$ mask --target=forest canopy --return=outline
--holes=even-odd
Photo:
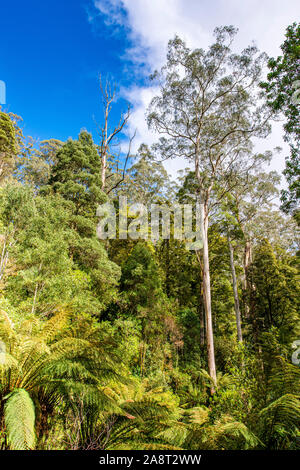
[[[169,41],[166,64],[151,77],[158,91],[147,111],[146,121],[158,138],[153,146],[141,145],[137,152],[132,151],[133,134],[129,139],[127,150],[120,153],[118,145],[132,114],[129,107],[114,125],[110,112],[117,95],[112,83],[99,79],[105,120],[97,127],[97,138],[83,128],[76,139],[35,141],[24,133],[20,116],[0,108],[0,449],[5,450],[149,450],[246,449],[299,450],[300,395],[299,252],[299,101],[297,91],[300,80],[300,23],[288,26],[280,58],[269,58],[252,45],[237,54],[231,48],[238,30],[231,26],[215,28],[214,42],[206,49],[190,49],[178,35]],[[118,225],[115,238],[99,239],[99,205],[107,204],[121,217],[120,197],[132,204],[170,206],[199,203],[202,245],[190,250],[171,228],[170,237],[151,237],[144,229],[137,238],[124,238]],[[279,115],[284,117],[284,133],[290,149],[284,172],[288,185],[282,191],[281,176],[271,168],[277,150],[258,151],[260,143],[270,134],[271,124]],[[187,164],[176,181],[168,175],[163,162],[176,157]],[[125,209],[129,222],[134,222],[136,216]]]

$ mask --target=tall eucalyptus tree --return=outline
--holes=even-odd
[[[232,53],[231,46],[237,30],[232,26],[215,28],[215,42],[205,51],[201,49],[190,50],[180,38],[176,37],[169,42],[166,64],[159,73],[154,74],[160,85],[160,94],[152,99],[148,112],[148,125],[161,135],[156,148],[163,159],[178,157],[185,158],[194,165],[197,182],[196,192],[201,208],[203,247],[202,259],[203,283],[203,293],[205,310],[209,373],[216,384],[216,374],[212,320],[208,240],[207,235],[212,192],[216,183],[223,188],[219,196],[221,200],[235,182],[231,177],[236,171],[245,172],[252,164],[250,154],[252,148],[251,137],[267,137],[269,130],[268,120],[269,116],[257,86],[260,80],[263,65],[266,61],[266,54],[259,54],[256,46],[249,46],[239,54]]]

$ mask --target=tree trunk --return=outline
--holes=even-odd
[[[204,346],[205,344],[205,314],[203,306],[203,304],[201,304],[200,309],[200,342],[201,346]]]
[[[208,209],[206,204],[200,204],[200,212],[201,210],[200,219],[201,229],[203,245],[203,264],[202,268],[203,276],[203,300],[205,312],[206,336],[207,349],[208,359],[208,363],[209,373],[213,381],[214,385],[211,390],[212,393],[214,393],[216,384],[216,369],[215,362],[214,343],[212,322],[211,301],[210,278],[209,260],[208,243]]]
[[[170,296],[170,290],[171,292],[170,285],[170,242],[168,238],[165,242],[166,244],[166,293],[169,298]]]
[[[246,289],[247,287],[247,283],[248,273],[249,267],[252,261],[252,252],[251,241],[248,239],[245,244],[244,253],[243,267],[244,271],[244,285]]]
[[[233,286],[234,299],[235,311],[236,319],[237,331],[238,341],[241,342],[243,341],[242,337],[241,320],[241,315],[240,310],[238,293],[236,275],[234,263],[234,252],[232,244],[230,239],[228,236],[228,241],[230,256],[230,263],[232,276]]]
[[[251,243],[249,239],[247,239],[245,244],[244,255],[243,263],[244,275],[243,284],[245,303],[245,317],[249,319],[250,315],[250,311],[248,297],[249,291],[250,293],[251,286],[249,283],[249,277],[248,273],[250,264],[251,264],[252,258],[252,250]]]
[[[104,193],[105,192],[106,176],[107,162],[106,157],[106,153],[104,152],[101,159],[102,163],[101,176],[101,189]]]
[[[200,342],[201,346],[204,346],[205,344],[205,315],[203,301],[202,280],[200,283],[199,294],[198,307],[200,323]],[[202,269],[201,271],[201,278],[202,276]],[[199,263],[200,263],[200,259],[198,258]]]

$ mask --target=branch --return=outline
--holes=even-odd
[[[124,181],[125,177],[126,169],[131,150],[132,143],[136,135],[136,129],[132,137],[130,138],[128,150],[125,161],[122,175],[121,179],[106,193],[108,194],[119,186],[120,183]]]

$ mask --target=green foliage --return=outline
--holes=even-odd
[[[151,149],[141,144],[133,164],[125,174],[119,169],[123,154],[116,158],[112,143],[126,124],[129,114],[125,115],[110,137],[105,126],[100,129],[100,146],[95,144],[90,133],[82,130],[77,138],[62,142],[52,138],[38,145],[29,137],[23,137],[17,116],[0,111],[0,449],[145,450],[298,449],[300,412],[299,399],[300,369],[295,360],[299,338],[299,239],[294,220],[274,209],[272,201],[277,195],[280,178],[276,172],[265,172],[261,166],[272,159],[272,152],[253,154],[252,125],[256,136],[266,136],[269,128],[265,115],[266,107],[256,108],[257,89],[251,88],[258,80],[265,59],[252,45],[239,55],[230,53],[230,44],[236,32],[234,27],[216,28],[216,42],[206,51],[200,49],[190,50],[178,36],[169,43],[167,65],[162,70],[163,94],[153,100],[148,118],[151,125],[166,134]],[[126,196],[129,202],[174,204],[190,203],[202,198],[207,218],[203,228],[208,244],[208,261],[203,250],[188,250],[184,242],[173,238],[100,240],[97,236],[97,206],[109,201],[119,213],[118,195]],[[283,209],[293,212],[298,190],[298,106],[292,103],[292,84],[298,77],[294,59],[298,57],[299,26],[295,24],[288,28],[281,58],[269,60],[270,73],[265,88],[269,107],[285,113],[287,119],[285,128],[292,150],[286,173],[289,185]],[[187,168],[175,184],[171,182],[161,160],[175,155],[184,156],[196,165],[194,172]],[[236,311],[240,302],[242,336],[237,334]],[[216,382],[211,373],[212,346],[216,365]],[[111,100],[109,84],[103,90],[105,100]],[[209,307],[208,286],[211,294],[211,313]]]
[[[103,195],[100,188],[100,172],[101,166],[96,146],[93,142],[91,135],[85,131],[81,131],[77,141],[69,140],[61,147],[56,155],[56,160],[51,169],[51,173],[49,183],[55,192],[60,194],[74,205],[74,211],[76,215],[83,214],[87,214],[91,217],[95,217],[97,205],[103,200]]]
[[[75,312],[84,311],[97,314],[101,311],[114,293],[114,287],[119,276],[118,266],[108,261],[104,248],[94,235],[89,237],[80,237],[74,228],[72,211],[67,201],[58,194],[42,196],[35,195],[31,188],[13,184],[5,187],[0,195],[1,203],[2,220],[7,229],[4,233],[5,247],[10,246],[9,254],[14,257],[14,263],[10,264],[9,257],[6,268],[7,274],[3,273],[6,284],[6,295],[13,305],[19,305],[21,310],[47,316],[54,311],[57,305],[68,304]],[[95,291],[96,285],[98,291],[95,297]]]
[[[57,161],[56,156],[63,144],[64,143],[56,139],[50,139],[41,142],[37,149],[34,146],[34,142],[29,142],[29,143],[20,156],[17,162],[17,168],[15,172],[15,175],[18,180],[33,186],[38,189],[48,184],[53,166]]]
[[[123,186],[123,191],[130,201],[135,202],[139,202],[145,204],[170,201],[172,197],[172,185],[167,172],[161,162],[156,162],[151,154],[150,150],[144,143],[139,149],[136,157],[137,161],[130,167],[125,184]]]
[[[285,122],[284,126],[285,134],[285,140],[289,142],[290,146],[290,156],[286,158],[286,167],[284,171],[288,184],[288,189],[282,191],[281,197],[283,211],[294,214],[297,220],[298,216],[297,206],[300,196],[300,190],[299,177],[300,173],[299,160],[299,145],[300,141],[299,120],[300,114],[299,95],[300,75],[299,71],[300,47],[300,24],[295,22],[287,28],[285,36],[286,38],[281,47],[282,53],[279,57],[270,59],[268,65],[270,71],[267,77],[268,81],[260,85],[265,89],[269,105],[274,112],[282,112],[285,117]]]
[[[27,391],[21,388],[19,388],[11,392],[5,399],[4,414],[5,424],[7,431],[7,438],[9,446],[13,450],[32,450],[35,446],[35,412],[34,405]]]
[[[287,394],[282,396],[263,409],[260,414],[266,434],[265,435],[265,439],[269,449],[275,448],[276,449],[282,449],[297,448],[297,436],[299,439],[299,430],[298,426],[300,417],[300,401],[299,397],[291,394]]]
[[[298,367],[288,362],[281,357],[276,357],[273,362],[268,381],[266,391],[266,405],[259,413],[259,424],[258,428],[267,448],[274,449],[298,449],[300,410],[300,371]]]
[[[141,242],[137,242],[122,269],[121,286],[125,293],[129,303],[132,308],[145,307],[153,302],[157,293],[160,288],[160,282],[157,264],[156,263],[150,247]]]
[[[217,420],[214,424],[198,425],[194,425],[187,438],[186,444],[188,448],[194,450],[199,448],[207,450],[222,450],[226,449],[233,450],[247,450],[255,448],[258,444],[259,440],[243,423],[235,421],[229,416],[224,415],[221,420]]]
[[[277,259],[270,244],[267,240],[263,240],[258,246],[255,255],[250,273],[254,287],[253,295],[255,299],[254,314],[257,320],[260,331],[264,331],[274,326],[278,328],[280,333],[282,342],[287,343],[290,337],[294,335],[298,317],[299,307],[299,285],[297,281],[297,271],[290,263],[288,259]]]
[[[100,327],[87,319],[77,319],[75,324],[67,313],[61,311],[46,322],[41,322],[35,317],[15,327],[6,313],[2,311],[0,326],[0,337],[5,347],[4,357],[0,365],[0,396],[4,401],[9,393],[13,393],[7,402],[7,419],[5,408],[4,412],[5,420],[8,426],[8,437],[15,434],[13,420],[18,415],[12,411],[15,403],[21,407],[25,399],[24,421],[28,413],[28,395],[35,405],[36,415],[36,431],[40,440],[49,432],[49,421],[54,413],[66,415],[71,412],[75,415],[81,405],[84,409],[117,409],[117,405],[102,389],[110,378],[117,378],[122,381],[121,368],[121,362],[115,351],[116,345],[112,337],[105,332],[104,326]],[[14,395],[15,390],[23,390],[21,395]],[[14,437],[12,445],[19,445]]]
[[[0,184],[6,178],[11,175],[15,165],[18,152],[19,151],[22,138],[22,134],[20,128],[18,127],[18,123],[19,117],[11,113],[6,113],[2,111],[0,106]]]

